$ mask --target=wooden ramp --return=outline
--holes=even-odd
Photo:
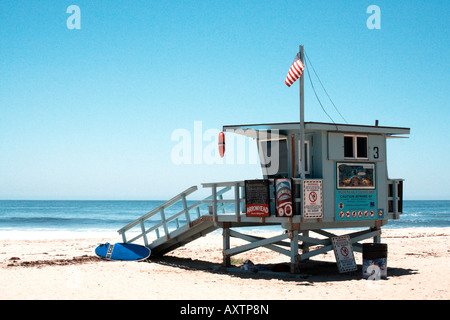
[[[202,216],[193,221],[190,225],[186,225],[177,229],[170,233],[168,237],[162,237],[158,239],[153,242],[148,246],[152,251],[152,256],[157,256],[162,255],[184,245],[209,233],[219,228],[214,225],[213,216]]]
[[[117,231],[122,237],[123,243],[130,243],[138,241],[143,241],[145,246],[151,249],[151,255],[154,256],[162,255],[188,243],[213,231],[220,227],[215,222],[214,215],[210,215],[208,211],[200,210],[201,205],[207,203],[214,203],[215,212],[218,209],[217,200],[223,200],[222,195],[232,188],[226,187],[214,194],[216,201],[212,201],[213,195],[188,206],[187,196],[198,190],[197,186],[192,186],[171,199]],[[183,209],[176,214],[168,215],[167,209],[181,201]],[[168,227],[171,222],[172,228]]]

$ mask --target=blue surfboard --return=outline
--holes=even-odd
[[[148,248],[140,245],[127,243],[116,243],[114,244],[106,243],[100,245],[95,249],[95,253],[100,257],[108,260],[127,261],[137,261],[146,259],[150,256],[151,250]]]

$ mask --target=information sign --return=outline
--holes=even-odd
[[[356,264],[351,243],[350,236],[346,236],[334,237],[332,239],[332,243],[338,267],[340,273],[358,270]]]

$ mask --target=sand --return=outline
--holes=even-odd
[[[387,280],[367,281],[361,277],[362,254],[354,253],[359,270],[355,272],[340,274],[337,269],[334,254],[330,252],[317,256],[295,276],[287,273],[266,273],[232,272],[217,269],[221,262],[222,238],[220,234],[210,234],[173,251],[163,257],[141,262],[114,262],[102,260],[95,256],[94,249],[101,242],[120,242],[120,237],[103,239],[23,240],[0,240],[0,299],[111,299],[216,300],[252,300],[361,299],[404,299],[408,300],[425,299],[435,299],[446,300],[450,298],[450,277],[447,272],[450,261],[450,228],[416,228],[412,229],[383,229],[382,241],[389,246]],[[264,248],[259,248],[233,257],[237,266],[247,259],[256,264],[270,265],[289,262],[289,258]],[[232,238],[231,245],[246,243]]]

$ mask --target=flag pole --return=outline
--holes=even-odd
[[[304,179],[304,172],[305,170],[304,165],[305,161],[304,134],[304,78],[302,75],[299,80],[299,85],[300,113],[300,148],[299,152],[300,152],[301,159],[299,167],[299,173],[300,179]],[[299,53],[300,57],[299,57],[303,64],[305,64],[304,55],[304,50],[303,45],[300,45],[299,49]]]

